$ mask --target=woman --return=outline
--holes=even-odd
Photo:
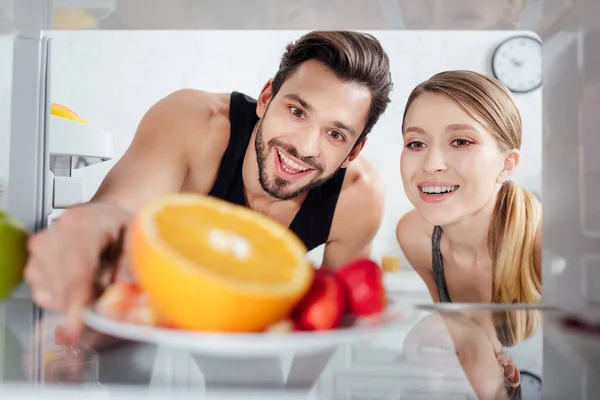
[[[480,310],[474,311],[437,311],[425,317],[409,332],[404,341],[402,352],[414,371],[423,373],[423,379],[414,379],[416,386],[435,387],[443,391],[447,398],[448,392],[468,394],[474,392],[478,399],[521,399],[520,372],[506,348],[511,348],[535,335],[538,331],[541,324],[541,313],[537,310],[517,310],[494,312]],[[409,385],[403,389],[403,393],[412,391]]]
[[[539,303],[541,299],[541,206],[536,198],[509,179],[519,163],[522,129],[520,114],[509,91],[495,79],[472,71],[447,71],[435,75],[415,88],[408,98],[402,126],[404,145],[401,157],[401,173],[406,194],[415,209],[402,216],[397,225],[397,240],[408,261],[426,283],[435,302]]]

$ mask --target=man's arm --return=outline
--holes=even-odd
[[[371,256],[372,242],[380,227],[383,219],[385,206],[385,191],[381,176],[373,170],[355,179],[349,176],[352,180],[346,190],[343,187],[335,212],[329,240],[325,247],[323,263],[324,267],[334,270],[356,259]]]
[[[107,175],[91,201],[116,204],[134,213],[144,203],[155,197],[180,190],[189,169],[189,163],[192,149],[198,152],[203,151],[193,139],[205,131],[211,117],[210,94],[192,90],[180,90],[165,97],[152,106],[142,118],[131,145]]]

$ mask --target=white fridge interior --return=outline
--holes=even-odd
[[[92,125],[74,122],[50,114],[51,97],[49,84],[50,74],[51,40],[42,33],[51,27],[53,7],[69,6],[79,2],[39,0],[0,0],[0,209],[6,210],[24,224],[31,234],[52,223],[65,208],[88,200],[95,190],[86,186],[87,171],[113,157],[113,134]],[[44,313],[34,305],[28,286],[24,284],[0,308],[0,377],[4,378],[8,371],[17,371],[15,362],[21,363],[26,358],[24,374],[13,379],[34,384],[43,383],[45,359],[53,347],[53,325],[47,325],[42,329],[38,324]],[[103,11],[92,2],[88,2],[97,13]]]
[[[52,222],[64,208],[87,200],[93,193],[95,182],[90,182],[89,177],[97,178],[96,172],[101,164],[115,157],[114,135],[100,126],[79,124],[52,116],[50,110],[52,95],[49,83],[52,72],[49,61],[52,56],[52,41],[42,33],[52,27],[52,7],[72,3],[68,1],[16,0],[0,0],[0,208],[6,209],[24,223],[32,233]],[[585,301],[582,282],[586,282],[579,264],[582,245],[574,242],[562,258],[560,251],[544,260],[545,296],[558,298],[560,302],[578,304]],[[564,81],[565,76],[571,75],[577,78],[577,66],[585,41],[582,34],[549,36],[546,42],[546,59],[551,51],[558,54],[547,74],[544,89],[551,89],[553,85],[564,85],[565,90],[580,90],[582,82]],[[42,314],[32,303],[27,287],[23,286],[0,314],[0,322],[4,324],[9,321],[24,348],[36,348],[35,323]],[[548,126],[546,132],[556,130],[562,116],[557,114],[544,117]],[[43,363],[43,349],[36,349],[34,363]],[[561,109],[562,115],[570,115],[579,112],[575,103],[570,110]],[[552,187],[545,182],[545,202],[552,197]],[[563,175],[565,183],[577,179],[577,173]],[[563,103],[560,99],[544,99],[546,104]],[[101,10],[94,1],[89,1],[91,9]],[[565,72],[554,78],[559,84],[553,83],[552,78],[562,68]],[[29,376],[33,382],[38,382],[41,376]],[[545,154],[552,150],[553,143],[545,148]],[[545,163],[549,170],[559,168]],[[565,127],[563,135],[571,128]]]

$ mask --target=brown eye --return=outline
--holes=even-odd
[[[297,118],[303,118],[304,114],[303,113],[299,108],[295,107],[291,107],[290,109],[292,114]]]
[[[342,134],[336,131],[330,131],[329,134],[334,140],[343,140],[344,138]]]
[[[409,148],[417,150],[422,149],[425,147],[425,144],[421,142],[415,141],[412,142],[407,145],[408,149]]]
[[[462,147],[468,146],[469,145],[473,143],[469,141],[464,139],[457,139],[452,142],[455,146]]]

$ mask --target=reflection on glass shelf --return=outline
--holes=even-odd
[[[406,326],[386,331],[375,341],[343,345],[312,355],[282,355],[278,357],[226,357],[199,355],[184,350],[117,339],[88,329],[74,342],[62,335],[59,318],[49,314],[35,325],[30,301],[13,301],[3,304],[2,314],[13,336],[6,335],[2,355],[3,365],[22,366],[5,370],[3,385],[20,384],[39,385],[31,391],[55,388],[79,390],[98,390],[115,394],[124,389],[147,391],[151,394],[170,392],[169,398],[194,394],[198,396],[214,394],[224,390],[247,394],[257,390],[278,393],[281,400],[299,393],[314,399],[361,398],[451,398],[510,398],[511,392],[539,393],[541,385],[537,378],[541,376],[541,318],[544,311],[530,308],[526,310],[437,310],[435,306],[426,306],[427,310],[420,310]],[[39,355],[39,364],[35,362],[35,353]],[[8,342],[17,339],[18,345]]]

